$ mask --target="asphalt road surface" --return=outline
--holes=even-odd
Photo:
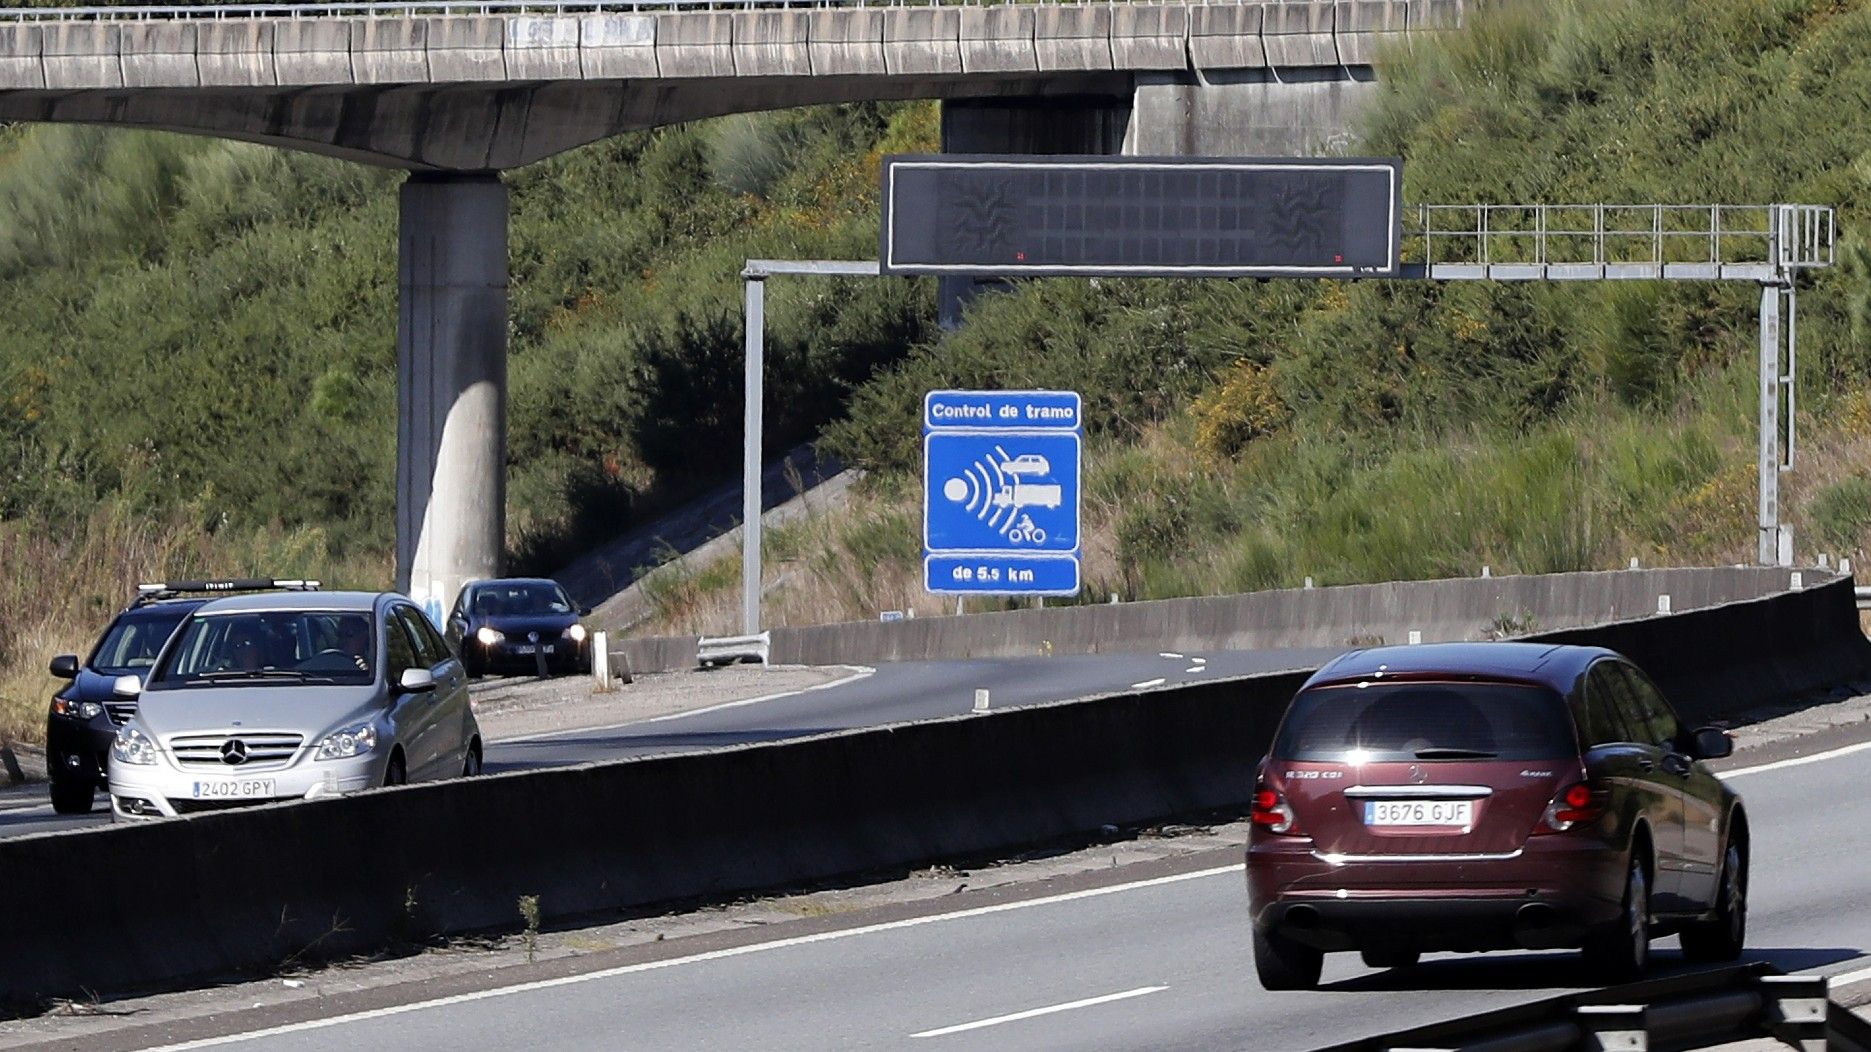
[[[1273,994],[1255,985],[1245,935],[1245,898],[1237,851],[1186,856],[1170,871],[1139,880],[1143,866],[1115,872],[1105,883],[1069,890],[1040,888],[1032,899],[950,896],[937,913],[885,920],[861,913],[806,935],[782,924],[736,947],[647,960],[541,983],[488,988],[439,1000],[395,1002],[352,1014],[183,1046],[256,1050],[528,1048],[993,1049],[1302,1049],[1434,1022],[1597,985],[1572,953],[1438,955],[1411,969],[1373,973],[1348,954],[1328,956],[1324,990]],[[1727,763],[1734,783],[1747,799],[1755,837],[1749,958],[1796,970],[1871,979],[1871,880],[1863,863],[1871,806],[1862,788],[1871,774],[1871,749],[1861,748],[1781,765],[1741,757]],[[1682,970],[1673,939],[1658,943],[1658,972]]]
[[[1316,668],[1340,651],[1336,649],[1287,649],[1283,650],[1170,653],[1161,652],[881,664],[873,674],[830,687],[749,703],[732,702],[723,706],[602,729],[575,730],[487,744],[485,768],[489,773],[550,767],[768,741],[963,713],[972,709],[976,688],[988,688],[992,707],[1001,708],[1084,697],[1102,693],[1283,670]],[[110,820],[100,793],[98,812],[85,816],[57,816],[40,791],[32,796],[0,800],[0,838],[106,825]]]

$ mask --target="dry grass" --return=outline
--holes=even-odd
[[[1188,420],[1173,420],[1132,444],[1089,449],[1083,508],[1083,578],[1097,602],[1115,588],[1131,599],[1298,586],[1306,574],[1328,583],[1478,572],[1487,563],[1498,573],[1533,572],[1526,553],[1506,548],[1495,528],[1539,517],[1541,511],[1505,504],[1493,525],[1453,541],[1454,564],[1409,566],[1379,558],[1336,574],[1321,564],[1334,546],[1375,546],[1413,516],[1437,523],[1444,512],[1427,483],[1413,504],[1409,484],[1388,483],[1390,503],[1370,522],[1286,518],[1297,509],[1318,509],[1350,478],[1317,491],[1293,479],[1289,446],[1275,447],[1275,462],[1259,463],[1254,448],[1230,466],[1198,452]],[[1755,476],[1751,433],[1719,426],[1685,438],[1706,416],[1648,420],[1613,413],[1577,441],[1588,533],[1567,543],[1565,568],[1615,569],[1637,555],[1646,566],[1750,563],[1754,555]],[[882,484],[855,488],[843,505],[821,505],[802,519],[767,533],[763,616],[770,627],[874,620],[885,609],[921,617],[954,614],[956,600],[923,592],[920,561],[920,494],[914,486]],[[1871,404],[1860,415],[1805,420],[1798,469],[1783,476],[1783,512],[1796,529],[1799,562],[1812,562],[1826,546],[1801,522],[1814,495],[1838,480],[1871,475]],[[738,633],[740,568],[738,556],[682,570],[671,567],[655,615],[634,629],[643,635]],[[1165,513],[1152,502],[1171,492],[1232,507],[1231,514],[1193,519],[1148,559],[1126,558],[1126,516]],[[1511,465],[1467,480],[1483,502],[1530,486]],[[1471,448],[1451,446],[1434,455],[1456,465],[1490,455],[1485,443]],[[983,597],[968,600],[968,612],[1028,606],[1031,601]],[[1426,527],[1382,549],[1403,552],[1433,532]],[[1871,545],[1869,534],[1854,549],[1828,552],[1864,563]],[[1246,499],[1245,486],[1262,485],[1272,506]],[[1358,484],[1387,485],[1381,472]]]
[[[88,519],[65,531],[40,522],[0,521],[0,741],[42,741],[48,699],[59,683],[45,672],[50,657],[62,653],[86,653],[110,618],[128,602],[139,582],[190,577],[253,576],[312,577],[334,587],[389,588],[393,575],[390,553],[372,553],[334,561],[323,532],[316,529],[213,530],[179,512],[163,519],[140,514],[121,504],[106,503]]]

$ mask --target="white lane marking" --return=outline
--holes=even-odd
[[[942,1036],[1041,1016],[1093,1006],[1150,994],[1167,990],[1168,986],[1150,986],[999,1016],[967,1023],[911,1034],[911,1038],[925,1038]]]
[[[1162,677],[1152,679],[1131,684],[1131,688],[1136,690],[1147,689],[1162,685],[1167,681]]]
[[[1723,779],[1742,777],[1765,772],[1801,766],[1820,762],[1853,754],[1871,749],[1871,742],[1863,742],[1819,753],[1727,771],[1715,772]]]
[[[1069,902],[1241,872],[1245,864],[1238,864],[1025,900],[1017,901],[740,946],[677,958],[635,964],[548,980],[542,980],[246,1032],[145,1049],[144,1052],[184,1052],[336,1026],[414,1012],[651,971],[860,936],[1047,905]]]
[[[489,739],[488,745],[503,745],[547,741],[575,735],[617,730],[627,727],[694,717],[734,708],[787,698],[815,691],[828,690],[864,679],[874,674],[875,669],[863,666],[840,666],[853,669],[850,674],[835,680],[808,687],[722,703],[704,708],[627,721],[617,724],[549,732],[513,738]]]
[[[1199,665],[1207,663],[1208,658],[1198,655],[1189,658],[1192,662]]]
[[[1848,986],[1860,982],[1871,980],[1871,966],[1853,971],[1828,977],[1830,987],[1835,990],[1841,987]]]
[[[1205,666],[1201,664],[1195,664],[1185,669],[1185,673],[1192,674],[1197,674],[1205,672]]]
[[[1159,652],[1159,657],[1166,659],[1174,659],[1179,660],[1184,658],[1183,654],[1172,652]]]

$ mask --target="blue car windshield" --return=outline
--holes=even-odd
[[[572,604],[559,587],[551,583],[505,583],[484,585],[476,589],[470,609],[474,617],[566,615],[572,613]]]
[[[191,616],[147,688],[156,690],[186,687],[316,684],[367,684],[373,682],[376,650],[374,617],[365,612],[316,611],[259,611]]]
[[[110,627],[94,651],[89,663],[92,668],[103,674],[116,676],[139,673],[153,665],[162,648],[184,617],[183,610],[131,616],[120,616]]]

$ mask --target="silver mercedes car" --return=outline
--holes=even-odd
[[[244,595],[214,600],[196,609],[171,637],[145,679],[122,676],[113,687],[117,696],[138,698],[135,716],[118,730],[108,768],[113,817],[125,820],[154,818],[280,800],[320,798],[378,786],[480,773],[482,744],[461,662],[442,636],[410,600],[398,594],[330,592]]]

